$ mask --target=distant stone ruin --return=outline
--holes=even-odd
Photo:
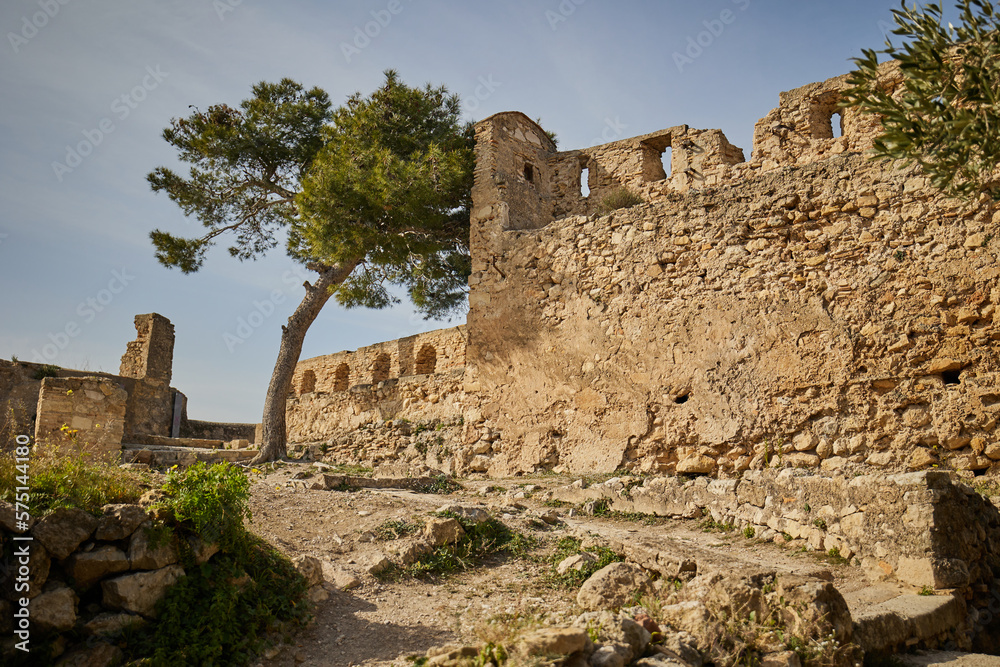
[[[634,471],[729,476],[778,465],[834,472],[867,466],[894,472],[935,468],[1000,474],[1000,444],[995,433],[1000,407],[1000,319],[997,314],[1000,241],[993,238],[1000,213],[991,200],[969,205],[939,195],[916,168],[869,159],[863,154],[881,128],[876,118],[838,107],[846,75],[780,94],[779,106],[756,124],[750,161],[717,130],[696,130],[684,125],[583,150],[558,151],[541,127],[519,112],[500,113],[478,123],[471,238],[472,265],[467,326],[304,361],[298,365],[287,414],[291,442],[333,442],[359,427],[391,420],[449,420],[463,422],[444,466],[457,473],[482,472],[497,476],[551,469],[582,472]],[[370,446],[362,454],[369,463],[427,457],[423,452]],[[622,188],[643,199],[637,206],[605,211]],[[436,335],[454,340],[447,355],[433,341],[434,355],[420,349]],[[898,84],[897,71],[886,65],[882,78],[889,89]]]
[[[187,419],[185,394],[170,386],[174,343],[174,327],[167,318],[154,313],[135,316],[137,339],[129,343],[121,361],[119,375],[61,368],[33,363],[0,361],[0,438],[2,447],[10,447],[17,435],[33,434],[35,442],[43,446],[68,446],[113,459],[121,458],[123,445],[186,446],[222,446],[222,441],[254,441],[256,424],[227,424]],[[152,462],[146,451],[145,462]]]

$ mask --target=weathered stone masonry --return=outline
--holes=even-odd
[[[846,76],[780,94],[780,105],[756,124],[750,162],[717,131],[681,126],[584,150],[559,152],[539,126],[517,111],[495,115],[477,124],[477,162],[472,215],[472,261],[464,384],[443,402],[465,420],[454,469],[502,475],[541,469],[707,473],[726,476],[774,465],[820,468],[830,473],[869,465],[894,471],[929,468],[1000,472],[998,360],[998,246],[991,233],[1000,217],[991,201],[965,205],[938,195],[916,170],[863,156],[879,129],[878,120],[837,106]],[[296,377],[298,397],[290,403],[289,424],[309,423],[307,431],[290,430],[291,440],[316,441],[381,418],[414,417],[390,390],[379,411],[327,399],[346,385],[333,362],[350,366],[347,388],[376,380],[375,347],[391,357],[407,346],[406,339],[374,347],[352,363],[336,355],[301,362]],[[602,199],[622,187],[642,196],[646,203],[600,215]],[[898,75],[888,66],[883,81],[891,90]],[[585,170],[589,195],[579,185]]]

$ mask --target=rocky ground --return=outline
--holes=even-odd
[[[501,638],[525,623],[564,624],[584,611],[577,602],[577,588],[560,585],[555,579],[551,558],[561,537],[574,536],[592,544],[624,544],[634,537],[662,539],[705,554],[706,559],[738,568],[768,567],[830,581],[846,596],[871,587],[857,567],[826,562],[809,553],[748,538],[735,531],[724,532],[693,520],[685,521],[632,516],[592,516],[577,508],[546,501],[547,491],[577,479],[563,476],[481,481],[460,480],[463,488],[444,494],[395,489],[326,490],[322,469],[307,463],[291,463],[255,474],[252,492],[253,529],[291,557],[310,556],[322,561],[325,581],[315,608],[315,621],[309,628],[268,651],[261,664],[282,666],[303,665],[343,666],[408,665],[432,648],[447,644],[478,645]],[[533,538],[533,546],[523,556],[493,556],[472,569],[423,579],[405,575],[372,575],[387,554],[393,560],[406,538],[394,539],[389,522],[423,523],[444,505],[457,505],[485,510],[515,530]]]

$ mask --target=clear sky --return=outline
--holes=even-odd
[[[443,84],[463,98],[468,118],[477,120],[499,111],[519,109],[558,134],[561,149],[580,148],[676,125],[720,129],[749,156],[753,124],[777,104],[779,92],[848,72],[862,47],[879,47],[891,22],[895,0],[654,0],[612,2],[608,0],[365,0],[350,2],[239,0],[5,0],[0,7],[2,111],[0,121],[0,356],[116,373],[137,313],[159,312],[176,327],[173,385],[188,395],[191,418],[258,422],[282,327],[304,292],[294,264],[279,246],[263,261],[240,263],[217,247],[198,274],[184,275],[156,264],[148,235],[153,228],[194,236],[202,229],[165,197],[151,193],[144,176],[158,165],[179,166],[160,132],[174,118],[215,103],[238,104],[257,81],[288,77],[326,90],[336,105],[356,90],[367,94],[381,83],[383,70],[395,67],[407,84]],[[384,311],[344,310],[330,302],[307,335],[303,359],[459,323],[425,322],[404,306]]]

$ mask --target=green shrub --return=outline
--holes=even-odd
[[[624,557],[605,547],[592,546],[582,550],[580,540],[572,537],[566,537],[559,540],[553,553],[548,559],[553,571],[551,578],[552,583],[560,587],[570,589],[579,587],[597,571],[614,562],[624,562]],[[561,575],[555,573],[556,566],[568,557],[587,552],[597,557],[596,561],[578,570],[571,569]]]
[[[639,195],[623,187],[611,191],[601,199],[598,205],[598,212],[602,214],[606,214],[618,209],[629,208],[639,204],[644,203],[644,199]]]
[[[37,518],[53,510],[63,508],[79,508],[98,516],[102,506],[107,504],[136,502],[150,485],[148,476],[122,469],[118,466],[83,453],[63,454],[41,447],[35,447],[29,456],[27,466],[30,494],[28,505],[30,514]],[[14,451],[0,454],[0,499],[14,503],[16,486],[25,486],[17,481],[18,476],[23,475],[24,467],[19,470]]]
[[[455,518],[466,532],[457,544],[439,547],[405,569],[412,576],[421,577],[444,574],[455,571],[468,569],[477,565],[492,554],[505,554],[511,556],[524,556],[533,545],[532,539],[512,530],[502,522],[492,517],[486,521],[475,523],[459,516],[444,511],[440,516]]]
[[[38,380],[42,380],[47,377],[58,377],[58,374],[61,369],[57,366],[49,364],[45,364],[38,368],[33,375],[33,379]]]
[[[155,505],[155,509],[163,509],[182,527],[210,542],[218,543],[224,552],[238,547],[247,534],[242,521],[251,519],[249,504],[249,480],[241,469],[227,463],[208,465],[203,462],[198,462],[183,471],[174,468],[169,471],[163,489],[166,497]]]
[[[289,629],[305,625],[309,618],[309,609],[305,601],[306,581],[289,560],[262,539],[248,533],[239,553],[219,554],[205,564],[188,568],[187,575],[171,588],[157,606],[158,617],[155,625],[123,634],[126,655],[137,664],[153,667],[173,665],[245,665],[267,644],[266,631],[284,623]]]
[[[220,552],[206,563],[195,566],[185,539],[179,540],[187,575],[171,588],[157,606],[158,616],[156,624],[124,634],[126,654],[140,665],[244,665],[266,644],[265,633],[280,622],[299,627],[308,620],[307,583],[291,562],[272,546],[246,529],[243,520],[250,520],[249,499],[249,481],[242,469],[227,463],[210,465],[200,462],[183,471],[171,470],[163,487],[165,496],[154,507],[170,517],[165,526],[181,536],[196,535],[207,541],[219,543]]]

